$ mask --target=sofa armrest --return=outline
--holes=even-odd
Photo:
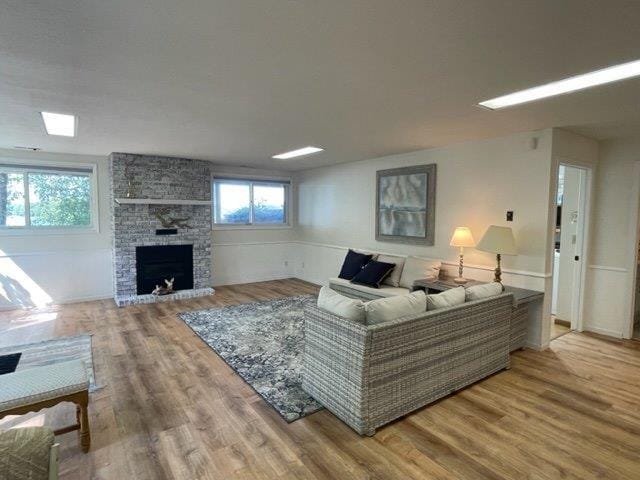
[[[369,357],[366,326],[344,319],[314,307],[306,309],[304,330],[305,340],[303,374],[303,388],[310,394],[348,424],[357,426],[363,416],[367,402],[365,374]]]

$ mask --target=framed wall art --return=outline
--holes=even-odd
[[[419,244],[430,246],[434,244],[435,212],[436,164],[430,164],[377,171],[376,180],[376,240],[383,241]]]

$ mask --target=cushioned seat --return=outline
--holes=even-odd
[[[381,288],[375,288],[362,285],[354,284],[347,280],[335,277],[337,278],[329,278],[329,284],[332,289],[341,293],[347,296],[353,297],[365,300],[370,300],[395,296],[410,293],[410,289],[399,287],[394,287],[382,284]]]
[[[86,368],[83,362],[76,360],[22,370],[0,376],[0,412],[20,406],[33,404],[83,391],[88,389],[88,380]]]

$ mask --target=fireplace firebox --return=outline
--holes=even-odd
[[[150,294],[157,285],[164,285],[164,280],[174,279],[173,290],[180,290],[193,289],[194,284],[193,271],[193,245],[166,245],[164,246],[142,246],[136,247],[136,271],[137,291],[138,295]]]

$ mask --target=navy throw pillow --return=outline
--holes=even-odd
[[[346,256],[339,274],[338,277],[343,279],[350,280],[359,273],[366,264],[372,259],[373,255],[360,253],[350,250],[349,250]]]
[[[372,260],[366,264],[366,266],[350,281],[353,283],[359,284],[375,288],[379,288],[381,283],[392,271],[396,265],[392,263],[381,262]]]

